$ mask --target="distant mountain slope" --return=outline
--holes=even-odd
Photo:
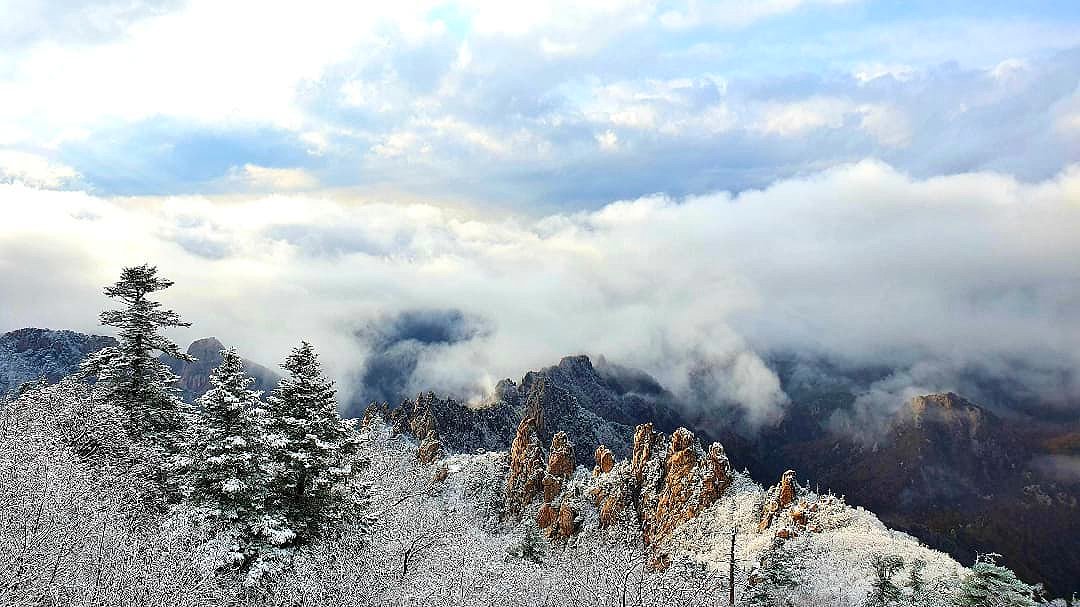
[[[832,437],[783,445],[780,457],[797,462],[807,475],[833,490],[847,495],[849,500],[872,509],[890,526],[906,531],[966,562],[980,552],[997,552],[1006,555],[1005,562],[1027,580],[1044,582],[1052,593],[1064,595],[1080,589],[1080,557],[1074,547],[1080,539],[1080,483],[1051,478],[1035,465],[1039,456],[1038,444],[1022,429],[954,393],[916,396],[897,412],[885,435],[870,445]]]
[[[43,378],[50,382],[54,382],[75,372],[83,359],[89,354],[105,347],[115,345],[116,341],[110,337],[83,334],[67,330],[55,330],[35,328],[23,328],[0,335],[0,396],[28,381]]]
[[[180,378],[177,385],[183,390],[185,400],[192,402],[207,391],[210,372],[221,363],[221,351],[226,348],[216,337],[207,337],[192,342],[186,352],[198,359],[193,363],[188,363],[166,355],[161,355],[160,359],[168,365]],[[267,392],[275,387],[280,376],[261,364],[243,358],[246,373],[255,379],[252,389]]]
[[[491,400],[479,407],[471,407],[451,399],[441,399],[433,393],[422,393],[414,400],[407,400],[392,411],[382,404],[383,414],[399,426],[422,438],[429,429],[435,429],[447,449],[457,452],[505,449],[523,416],[536,418],[539,439],[548,443],[556,431],[564,431],[578,444],[604,444],[620,457],[629,455],[634,425],[652,419],[659,430],[669,431],[688,423],[672,405],[672,397],[648,376],[616,368],[595,367],[587,356],[564,357],[557,365],[528,373],[517,383],[508,379],[500,381]],[[592,453],[580,452],[575,455],[579,464],[591,465]]]
[[[850,412],[862,386],[888,374],[886,369],[864,369],[843,374],[819,365],[811,369],[802,364],[779,367],[782,384],[792,401],[785,419],[748,437],[736,429],[712,423],[705,424],[757,478],[775,477],[794,463],[809,482],[847,496],[849,502],[871,508],[888,526],[908,532],[968,563],[979,553],[997,552],[1006,555],[1004,562],[1029,582],[1043,582],[1054,595],[1067,595],[1080,590],[1080,554],[1073,547],[1080,539],[1080,475],[1056,472],[1062,459],[1080,469],[1080,459],[1068,449],[1069,439],[1079,428],[1074,424],[1041,424],[1034,418],[1006,419],[954,393],[923,395],[902,403],[880,431],[865,429],[861,437],[838,431],[829,424],[839,414]]]

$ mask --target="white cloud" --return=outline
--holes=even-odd
[[[241,167],[236,167],[229,172],[228,180],[241,184],[245,189],[251,189],[259,191],[287,191],[310,190],[319,188],[319,180],[303,168],[289,168],[265,167],[252,164],[246,164]]]
[[[727,82],[718,76],[707,74],[695,79],[683,78],[663,80],[621,81],[595,87],[583,107],[585,115],[594,123],[642,131],[654,131],[670,136],[716,135],[734,128],[737,121],[735,113],[723,103],[712,101],[712,97],[726,94]]]
[[[779,348],[822,351],[862,362],[961,369],[966,365],[1018,360],[1058,372],[1053,390],[1080,398],[1076,344],[1080,342],[1080,239],[1080,166],[1046,182],[1026,184],[993,172],[915,180],[878,162],[862,162],[734,196],[718,194],[677,201],[659,197],[611,203],[599,211],[542,218],[477,216],[428,204],[340,201],[306,193],[220,200],[193,197],[160,199],[95,197],[79,192],[47,192],[16,185],[0,185],[0,202],[9,202],[0,230],[0,331],[30,324],[91,330],[104,303],[99,290],[126,264],[154,261],[177,285],[166,298],[196,326],[176,333],[181,340],[212,334],[240,346],[250,357],[273,364],[301,336],[321,347],[344,390],[366,352],[349,334],[356,325],[404,309],[457,309],[490,323],[491,335],[455,346],[426,367],[416,386],[477,392],[489,378],[513,377],[570,353],[586,352],[645,369],[678,391],[711,390],[712,398],[738,400],[763,419],[773,416],[783,399],[757,354]],[[690,379],[704,372],[710,380],[699,386]],[[456,385],[430,385],[435,376]]]
[[[912,134],[908,118],[902,110],[894,106],[877,104],[867,104],[859,107],[857,112],[861,114],[860,123],[860,128],[875,137],[883,146],[896,148],[906,146],[910,141]]]
[[[87,45],[41,45],[26,49],[12,57],[10,75],[0,82],[0,95],[6,100],[2,122],[28,122],[48,131],[45,138],[67,128],[94,126],[108,120],[133,121],[152,116],[171,116],[211,124],[263,123],[296,130],[307,120],[298,103],[298,86],[319,79],[326,67],[349,57],[362,48],[378,44],[377,28],[384,24],[423,20],[423,7],[345,3],[321,0],[299,6],[248,0],[227,3],[193,0],[178,10],[131,23],[122,36]]]
[[[846,115],[853,110],[852,102],[842,99],[825,97],[817,97],[793,103],[772,103],[765,106],[757,128],[764,133],[786,137],[800,136],[811,131],[824,128],[838,128],[842,126]]]
[[[619,145],[619,139],[616,133],[610,129],[601,133],[596,134],[595,138],[601,149],[607,151],[613,151],[618,149]]]
[[[855,79],[861,84],[865,84],[884,77],[889,77],[901,82],[911,81],[917,75],[917,70],[911,66],[900,64],[869,63],[859,65],[852,74]]]
[[[405,131],[398,131],[385,136],[381,141],[371,147],[371,152],[382,158],[395,158],[407,156],[411,154],[428,154],[431,150],[431,146],[423,141],[415,132]]]
[[[790,103],[765,103],[760,112],[760,117],[753,126],[762,133],[784,137],[801,137],[820,129],[838,129],[847,125],[849,120],[860,129],[873,137],[878,143],[887,148],[903,147],[909,143],[911,136],[910,124],[904,111],[894,105],[870,103],[857,103],[849,99],[830,97],[813,97],[808,99]]]
[[[58,188],[72,183],[78,179],[79,175],[73,168],[40,155],[21,151],[0,149],[0,178],[17,181],[33,186],[45,188]]]
[[[672,29],[683,29],[707,25],[730,28],[743,27],[761,20],[791,12],[809,6],[838,6],[852,3],[858,0],[759,0],[752,2],[746,2],[739,0],[690,0],[683,9],[670,10],[661,14],[659,20],[663,26]]]

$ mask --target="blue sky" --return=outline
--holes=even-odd
[[[754,188],[873,157],[916,177],[994,170],[1027,181],[1046,180],[1080,158],[1080,6],[1073,2],[882,2],[870,0],[765,0],[761,2],[661,2],[533,3],[524,8],[497,2],[408,2],[389,7],[317,1],[303,7],[251,2],[15,1],[0,6],[0,176],[42,187],[87,190],[102,195],[225,194],[332,190],[381,199],[446,201],[533,214],[600,207],[607,202],[657,193],[679,196]]]

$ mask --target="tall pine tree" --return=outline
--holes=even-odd
[[[89,356],[81,365],[81,374],[96,378],[95,392],[103,398],[108,406],[117,408],[123,412],[123,424],[128,434],[144,446],[155,481],[163,489],[175,497],[180,489],[178,472],[189,463],[186,457],[190,438],[188,427],[192,412],[183,402],[175,385],[177,377],[155,354],[163,353],[181,360],[194,362],[194,358],[181,351],[178,346],[161,333],[163,329],[189,326],[176,312],[163,308],[160,302],[148,299],[149,295],[172,286],[173,282],[158,276],[156,266],[145,265],[123,268],[119,282],[104,289],[106,296],[119,300],[123,305],[122,309],[103,311],[100,316],[101,324],[118,328],[118,345],[105,348]]]
[[[977,556],[969,575],[962,581],[957,597],[957,606],[962,607],[1033,607],[1037,606],[1035,588],[1019,580],[1014,572],[997,564],[995,559],[1000,555],[992,554]]]
[[[269,432],[275,464],[271,486],[270,503],[276,512],[281,513],[301,541],[317,536],[328,523],[339,518],[349,506],[347,480],[352,474],[349,456],[355,451],[357,440],[354,430],[340,416],[337,411],[334,384],[323,376],[318,358],[312,346],[305,341],[291,352],[282,366],[287,373],[267,400],[271,427]]]
[[[202,410],[192,482],[192,501],[202,508],[218,532],[224,533],[231,545],[227,551],[228,559],[233,565],[244,565],[257,555],[260,546],[266,544],[265,531],[268,523],[265,508],[270,478],[266,438],[267,418],[259,399],[260,394],[249,389],[255,380],[245,374],[242,360],[234,347],[223,351],[220,365],[212,371],[209,379],[210,389],[197,401]]]

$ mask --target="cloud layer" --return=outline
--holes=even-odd
[[[613,202],[595,211],[553,214],[543,217],[481,215],[429,204],[366,202],[302,193],[249,197],[106,198],[76,191],[46,191],[19,185],[0,185],[5,214],[0,230],[0,330],[32,325],[96,331],[96,312],[107,305],[99,289],[115,280],[122,266],[150,261],[178,283],[164,298],[196,326],[175,335],[180,341],[213,334],[257,360],[273,364],[301,337],[316,342],[346,393],[388,358],[404,359],[410,372],[387,379],[394,388],[444,390],[466,397],[483,395],[494,383],[575,353],[603,355],[614,363],[643,369],[684,398],[703,406],[738,403],[754,422],[782,414],[787,400],[762,358],[773,352],[795,350],[859,364],[888,364],[899,372],[874,393],[901,395],[905,389],[953,390],[966,372],[981,369],[1018,383],[1045,404],[1074,409],[1080,400],[1080,238],[1080,166],[1033,184],[990,171],[921,180],[869,159],[735,195],[721,193],[677,199],[656,196]],[[385,393],[378,381],[345,398],[363,400]]]

